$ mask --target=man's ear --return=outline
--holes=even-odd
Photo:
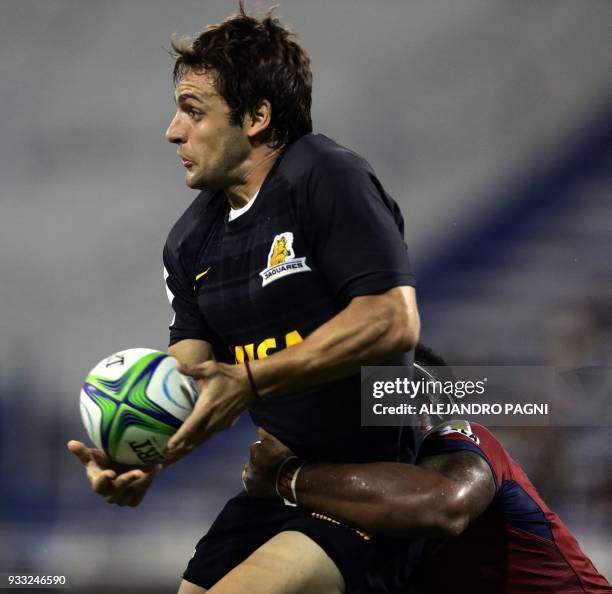
[[[270,126],[272,114],[272,110],[270,102],[266,99],[262,99],[253,109],[245,115],[244,124],[245,132],[250,139],[254,139],[259,136],[265,138],[271,133]]]

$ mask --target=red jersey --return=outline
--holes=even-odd
[[[513,594],[549,593],[560,594],[586,593],[591,594],[612,593],[612,589],[607,581],[596,569],[562,521],[543,501],[525,473],[498,441],[485,427],[463,421],[452,421],[427,436],[419,452],[419,459],[432,455],[461,451],[471,451],[481,456],[490,466],[495,483],[496,492],[493,501],[481,516],[471,523],[459,537],[449,540],[428,554],[419,571],[419,592],[430,594],[460,593]]]

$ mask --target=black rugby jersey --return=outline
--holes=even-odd
[[[414,284],[403,233],[403,220],[397,205],[382,187],[367,161],[321,134],[308,134],[287,147],[269,172],[251,209],[233,221],[228,222],[229,204],[223,192],[201,192],[172,229],[164,249],[166,281],[175,315],[170,328],[170,345],[187,338],[206,340],[213,345],[216,360],[239,363],[264,357],[299,342],[346,307],[353,297],[384,292],[394,287]],[[254,422],[282,440],[300,456],[313,459],[366,461],[392,459],[397,456],[398,430],[394,428],[364,428],[360,426],[360,374],[337,381],[268,397],[249,409]],[[411,364],[410,352],[387,363]]]

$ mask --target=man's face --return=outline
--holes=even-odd
[[[213,76],[206,72],[201,73],[190,71],[178,82],[175,91],[176,113],[166,133],[168,141],[177,145],[177,151],[186,170],[186,183],[190,188],[212,190],[223,189],[243,181],[244,173],[241,167],[251,152],[251,146],[248,137],[241,126],[234,126],[229,123],[229,107],[215,89]]]

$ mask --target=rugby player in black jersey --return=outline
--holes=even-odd
[[[164,249],[165,282],[175,315],[170,328],[170,353],[179,360],[182,371],[199,381],[200,397],[191,415],[169,443],[168,461],[176,461],[220,430],[229,428],[248,407],[254,421],[306,458],[359,462],[397,460],[399,436],[395,428],[361,428],[359,366],[374,363],[409,364],[420,331],[412,274],[404,241],[402,215],[365,160],[321,134],[312,134],[310,60],[291,35],[271,14],[260,21],[246,15],[241,7],[240,14],[206,30],[192,43],[172,44],[177,57],[174,72],[176,112],[166,134],[185,166],[187,186],[203,190],[171,230]],[[254,500],[243,492],[228,502],[189,562],[179,593],[263,592],[342,592],[361,577],[360,557],[366,554],[367,540],[358,532],[315,518],[303,510]],[[160,468],[118,472],[100,454],[72,441],[69,446],[85,465],[93,489],[111,503],[137,506]]]

